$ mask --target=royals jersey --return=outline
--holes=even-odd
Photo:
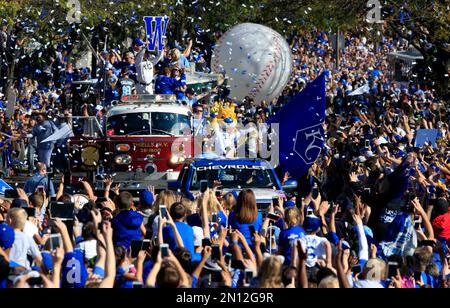
[[[132,79],[128,78],[124,78],[119,81],[120,84],[121,96],[128,96],[132,95],[135,89],[135,83]]]

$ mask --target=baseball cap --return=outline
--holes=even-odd
[[[195,93],[194,89],[190,88],[188,88],[185,93],[188,94],[193,94],[191,95],[195,94]]]
[[[135,38],[133,42],[133,45],[141,46],[140,47],[145,45],[145,43],[139,38]]]
[[[146,190],[147,191],[143,191],[140,195],[140,202],[142,206],[148,207],[152,206],[152,205],[154,201],[154,197],[152,193],[150,191]]]
[[[321,226],[321,221],[318,217],[314,215],[310,215],[305,218],[304,224],[303,226],[306,232],[309,233],[317,231]]]
[[[14,199],[11,205],[11,208],[28,208],[28,204],[25,200],[17,198],[15,199]]]
[[[291,200],[289,200],[285,202],[284,205],[285,208],[294,207],[296,206],[295,202]]]
[[[0,247],[5,250],[10,248],[12,247],[15,240],[15,234],[13,229],[9,225],[5,223],[1,223],[0,226]]]

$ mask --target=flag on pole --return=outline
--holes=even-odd
[[[279,162],[284,172],[289,172],[293,177],[300,178],[307,172],[317,159],[325,145],[325,135],[323,125],[325,120],[326,98],[325,75],[323,74],[314,81],[307,85],[305,89],[296,96],[275,115],[269,120],[268,124],[279,124],[279,130],[271,140],[279,140]]]

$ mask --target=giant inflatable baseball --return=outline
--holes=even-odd
[[[292,57],[290,47],[284,38],[278,33],[270,28],[262,25],[249,23],[245,23],[236,26],[224,34],[215,48],[212,60],[212,68],[215,73],[224,73],[228,78],[228,82],[230,93],[229,97],[234,100],[241,101],[247,97],[251,97],[257,102],[266,101],[270,101],[279,96],[288,83],[292,70]]]

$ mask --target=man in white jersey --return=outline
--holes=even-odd
[[[160,51],[158,47],[158,55],[152,58],[151,52],[148,49],[148,41],[145,48],[144,48],[137,54],[135,63],[136,69],[137,80],[136,85],[136,89],[138,94],[154,94],[154,69],[155,65],[163,59],[164,55],[164,50]]]

